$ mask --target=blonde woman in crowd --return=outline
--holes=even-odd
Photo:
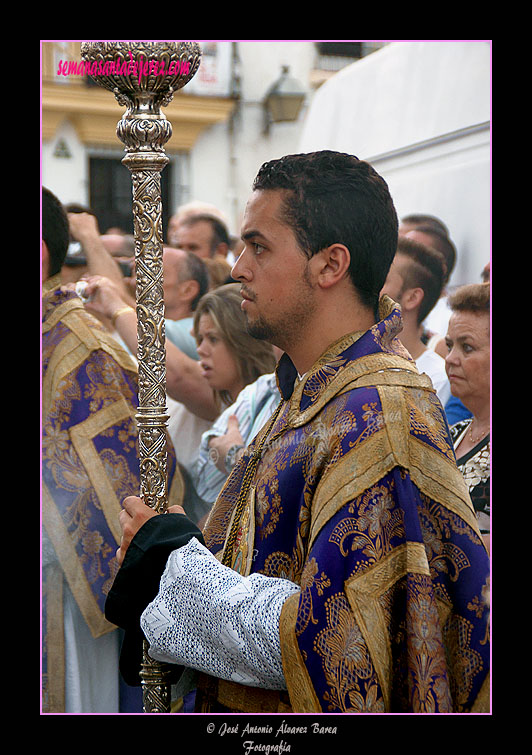
[[[239,284],[228,284],[206,294],[197,305],[194,323],[194,333],[197,339],[205,340],[207,331],[206,318],[200,323],[200,313],[205,314],[204,298],[209,302],[210,319],[215,312],[218,343],[221,347],[215,353],[226,352],[227,362],[223,368],[219,368],[204,346],[200,361],[191,358],[166,339],[166,385],[168,395],[176,401],[183,403],[190,412],[206,420],[214,421],[224,407],[223,400],[230,404],[244,386],[253,381],[261,374],[272,372],[276,363],[272,345],[259,342],[248,334],[244,315],[240,307]],[[137,318],[135,309],[126,303],[114,283],[100,276],[94,276],[88,280],[86,295],[90,299],[86,307],[109,317],[118,334],[133,354],[137,353]]]
[[[242,389],[262,375],[273,372],[276,364],[273,347],[267,342],[258,340],[249,335],[241,305],[240,284],[235,283],[221,286],[203,296],[194,312],[193,330],[198,346],[199,365],[202,375],[213,390],[220,409],[233,403]]]

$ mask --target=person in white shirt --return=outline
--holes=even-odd
[[[406,237],[399,236],[397,251],[381,293],[389,296],[402,306],[403,328],[399,336],[400,340],[415,361],[420,373],[425,373],[431,378],[435,391],[444,407],[450,396],[450,388],[445,369],[445,360],[421,341],[421,325],[438,300],[444,283],[446,269],[442,255],[434,250]]]
[[[278,390],[275,372],[261,376],[242,390],[234,403],[225,409],[209,430],[204,433],[201,440],[197,465],[194,472],[194,480],[196,489],[201,498],[212,505],[215,501],[228,475],[246,446],[254,437],[272,415],[281,398]]]
[[[456,248],[445,226],[438,219],[425,216],[417,216],[410,216],[410,219],[403,219],[399,227],[399,237],[403,236],[431,248],[443,255],[446,271],[440,295],[423,322],[424,333],[431,334],[427,345],[444,359],[447,353],[444,339],[451,312],[448,302],[448,285],[456,263],[457,255]]]

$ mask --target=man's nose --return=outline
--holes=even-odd
[[[246,247],[244,248],[236,260],[232,268],[231,273],[231,277],[235,280],[250,280],[251,276],[251,272],[247,263]]]

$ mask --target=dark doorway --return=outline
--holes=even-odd
[[[89,189],[90,205],[98,220],[99,228],[102,234],[111,228],[119,228],[128,234],[134,234],[132,214],[132,188],[131,173],[121,162],[120,158],[89,157],[89,175],[90,185]],[[171,212],[171,198],[170,194],[172,165],[168,164],[161,173],[161,187],[163,211],[163,229],[166,229]]]

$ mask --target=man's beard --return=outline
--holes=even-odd
[[[276,333],[273,327],[259,318],[251,323],[247,320],[247,332],[256,339],[266,341],[273,344],[273,339],[276,338]]]
[[[306,268],[303,276],[296,290],[292,290],[291,303],[277,318],[268,320],[259,315],[251,322],[246,314],[247,329],[249,334],[256,339],[268,342],[284,350],[288,350],[291,344],[298,342],[302,336],[305,336],[306,327],[314,311],[313,289]]]

